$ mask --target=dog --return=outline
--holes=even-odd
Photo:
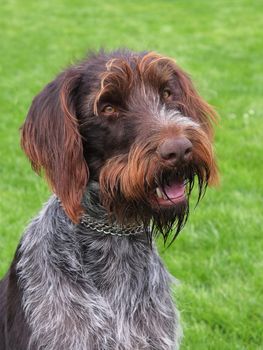
[[[134,52],[127,50],[118,50],[110,53],[103,51],[89,54],[86,59],[62,72],[35,97],[21,130],[21,145],[36,172],[45,174],[53,194],[38,216],[30,223],[22,238],[9,271],[0,284],[0,350],[170,350],[179,349],[182,336],[178,311],[174,305],[171,294],[171,277],[160,260],[154,244],[154,236],[161,233],[165,242],[171,244],[186,222],[189,211],[189,197],[196,182],[200,200],[207,186],[217,184],[218,172],[213,147],[213,126],[218,114],[198,94],[189,77],[172,59],[153,52]]]

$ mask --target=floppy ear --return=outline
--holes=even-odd
[[[197,92],[189,76],[182,70],[176,65],[176,73],[177,79],[181,88],[179,93],[181,94],[178,102],[179,108],[183,114],[189,116],[195,120],[198,121],[205,133],[209,140],[209,143],[212,143],[214,134],[213,126],[217,122],[218,118],[218,114]],[[213,156],[213,161],[210,168],[210,175],[208,181],[208,185],[217,185],[219,181],[218,169],[214,155]]]
[[[194,119],[198,121],[209,137],[212,142],[213,136],[213,124],[217,122],[218,116],[215,110],[199,95],[194,86],[188,74],[181,69],[176,65],[176,75],[178,82],[180,86],[181,95],[179,101],[179,107],[183,113]]]
[[[77,223],[83,210],[81,203],[82,198],[88,179],[88,168],[83,155],[83,146],[76,115],[74,99],[81,77],[81,72],[80,68],[71,68],[60,75],[52,82],[47,85],[34,99],[31,106],[24,124],[21,129],[21,146],[31,162],[33,169],[39,174],[43,168],[48,182],[52,190],[54,191],[61,201],[66,213],[73,222]]]

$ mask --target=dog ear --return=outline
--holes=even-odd
[[[192,118],[198,122],[208,138],[210,143],[212,144],[214,136],[214,124],[216,124],[218,120],[218,115],[216,111],[198,94],[189,76],[181,69],[176,65],[176,79],[180,86],[180,95],[178,101],[178,106],[183,114]],[[212,164],[211,162],[210,175],[208,181],[208,185],[217,185],[219,182],[219,178],[217,166],[214,155]]]
[[[34,99],[31,106],[24,124],[21,128],[21,146],[24,151],[31,162],[33,169],[39,174],[43,169],[48,182],[51,188],[56,194],[61,201],[65,211],[69,217],[73,222],[77,223],[83,210],[81,202],[84,191],[87,184],[89,175],[88,168],[83,155],[83,148],[82,139],[79,131],[74,98],[81,79],[81,68],[70,68],[59,76],[52,82],[47,85]]]
[[[190,117],[199,122],[202,127],[206,132],[210,139],[213,140],[213,124],[217,122],[218,116],[215,110],[199,95],[187,73],[177,66],[176,67],[176,79],[179,84],[180,88],[180,95],[178,103],[181,110],[184,114]]]
[[[178,107],[183,114],[192,118],[199,122],[212,142],[213,138],[213,124],[217,121],[218,117],[216,112],[197,92],[188,74],[181,69],[175,62],[173,59],[158,54],[154,52],[149,52],[143,56],[139,64],[139,70],[144,74],[148,74],[148,79],[156,80],[156,76],[161,76],[163,80],[168,80],[173,77],[178,85],[176,89],[178,96],[176,96]]]

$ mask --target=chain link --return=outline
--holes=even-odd
[[[106,217],[102,220],[98,220],[87,215],[84,215],[81,220],[80,224],[97,232],[100,233],[107,235],[117,236],[122,237],[126,237],[143,233],[144,231],[143,225],[137,226],[128,226],[122,227],[116,224],[117,223],[109,224]]]
[[[80,224],[97,232],[102,234],[114,236],[125,237],[142,234],[144,233],[144,227],[143,225],[135,226],[128,226],[122,227],[116,224],[117,223],[110,224],[107,219],[107,216],[105,216],[100,220],[94,218],[86,214],[80,219]],[[60,200],[61,199],[57,198],[58,204],[62,205]]]

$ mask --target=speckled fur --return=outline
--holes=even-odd
[[[29,226],[22,240],[20,250],[21,258],[18,263],[17,269],[23,292],[23,307],[32,332],[29,349],[37,349],[60,350],[64,349],[77,350],[91,349],[96,350],[159,350],[178,349],[181,333],[177,312],[174,308],[169,288],[170,277],[159,258],[155,248],[151,247],[144,235],[137,237],[116,237],[99,235],[69,221],[55,196],[53,195],[40,214]],[[101,213],[104,209],[93,206],[90,211],[93,215]]]

